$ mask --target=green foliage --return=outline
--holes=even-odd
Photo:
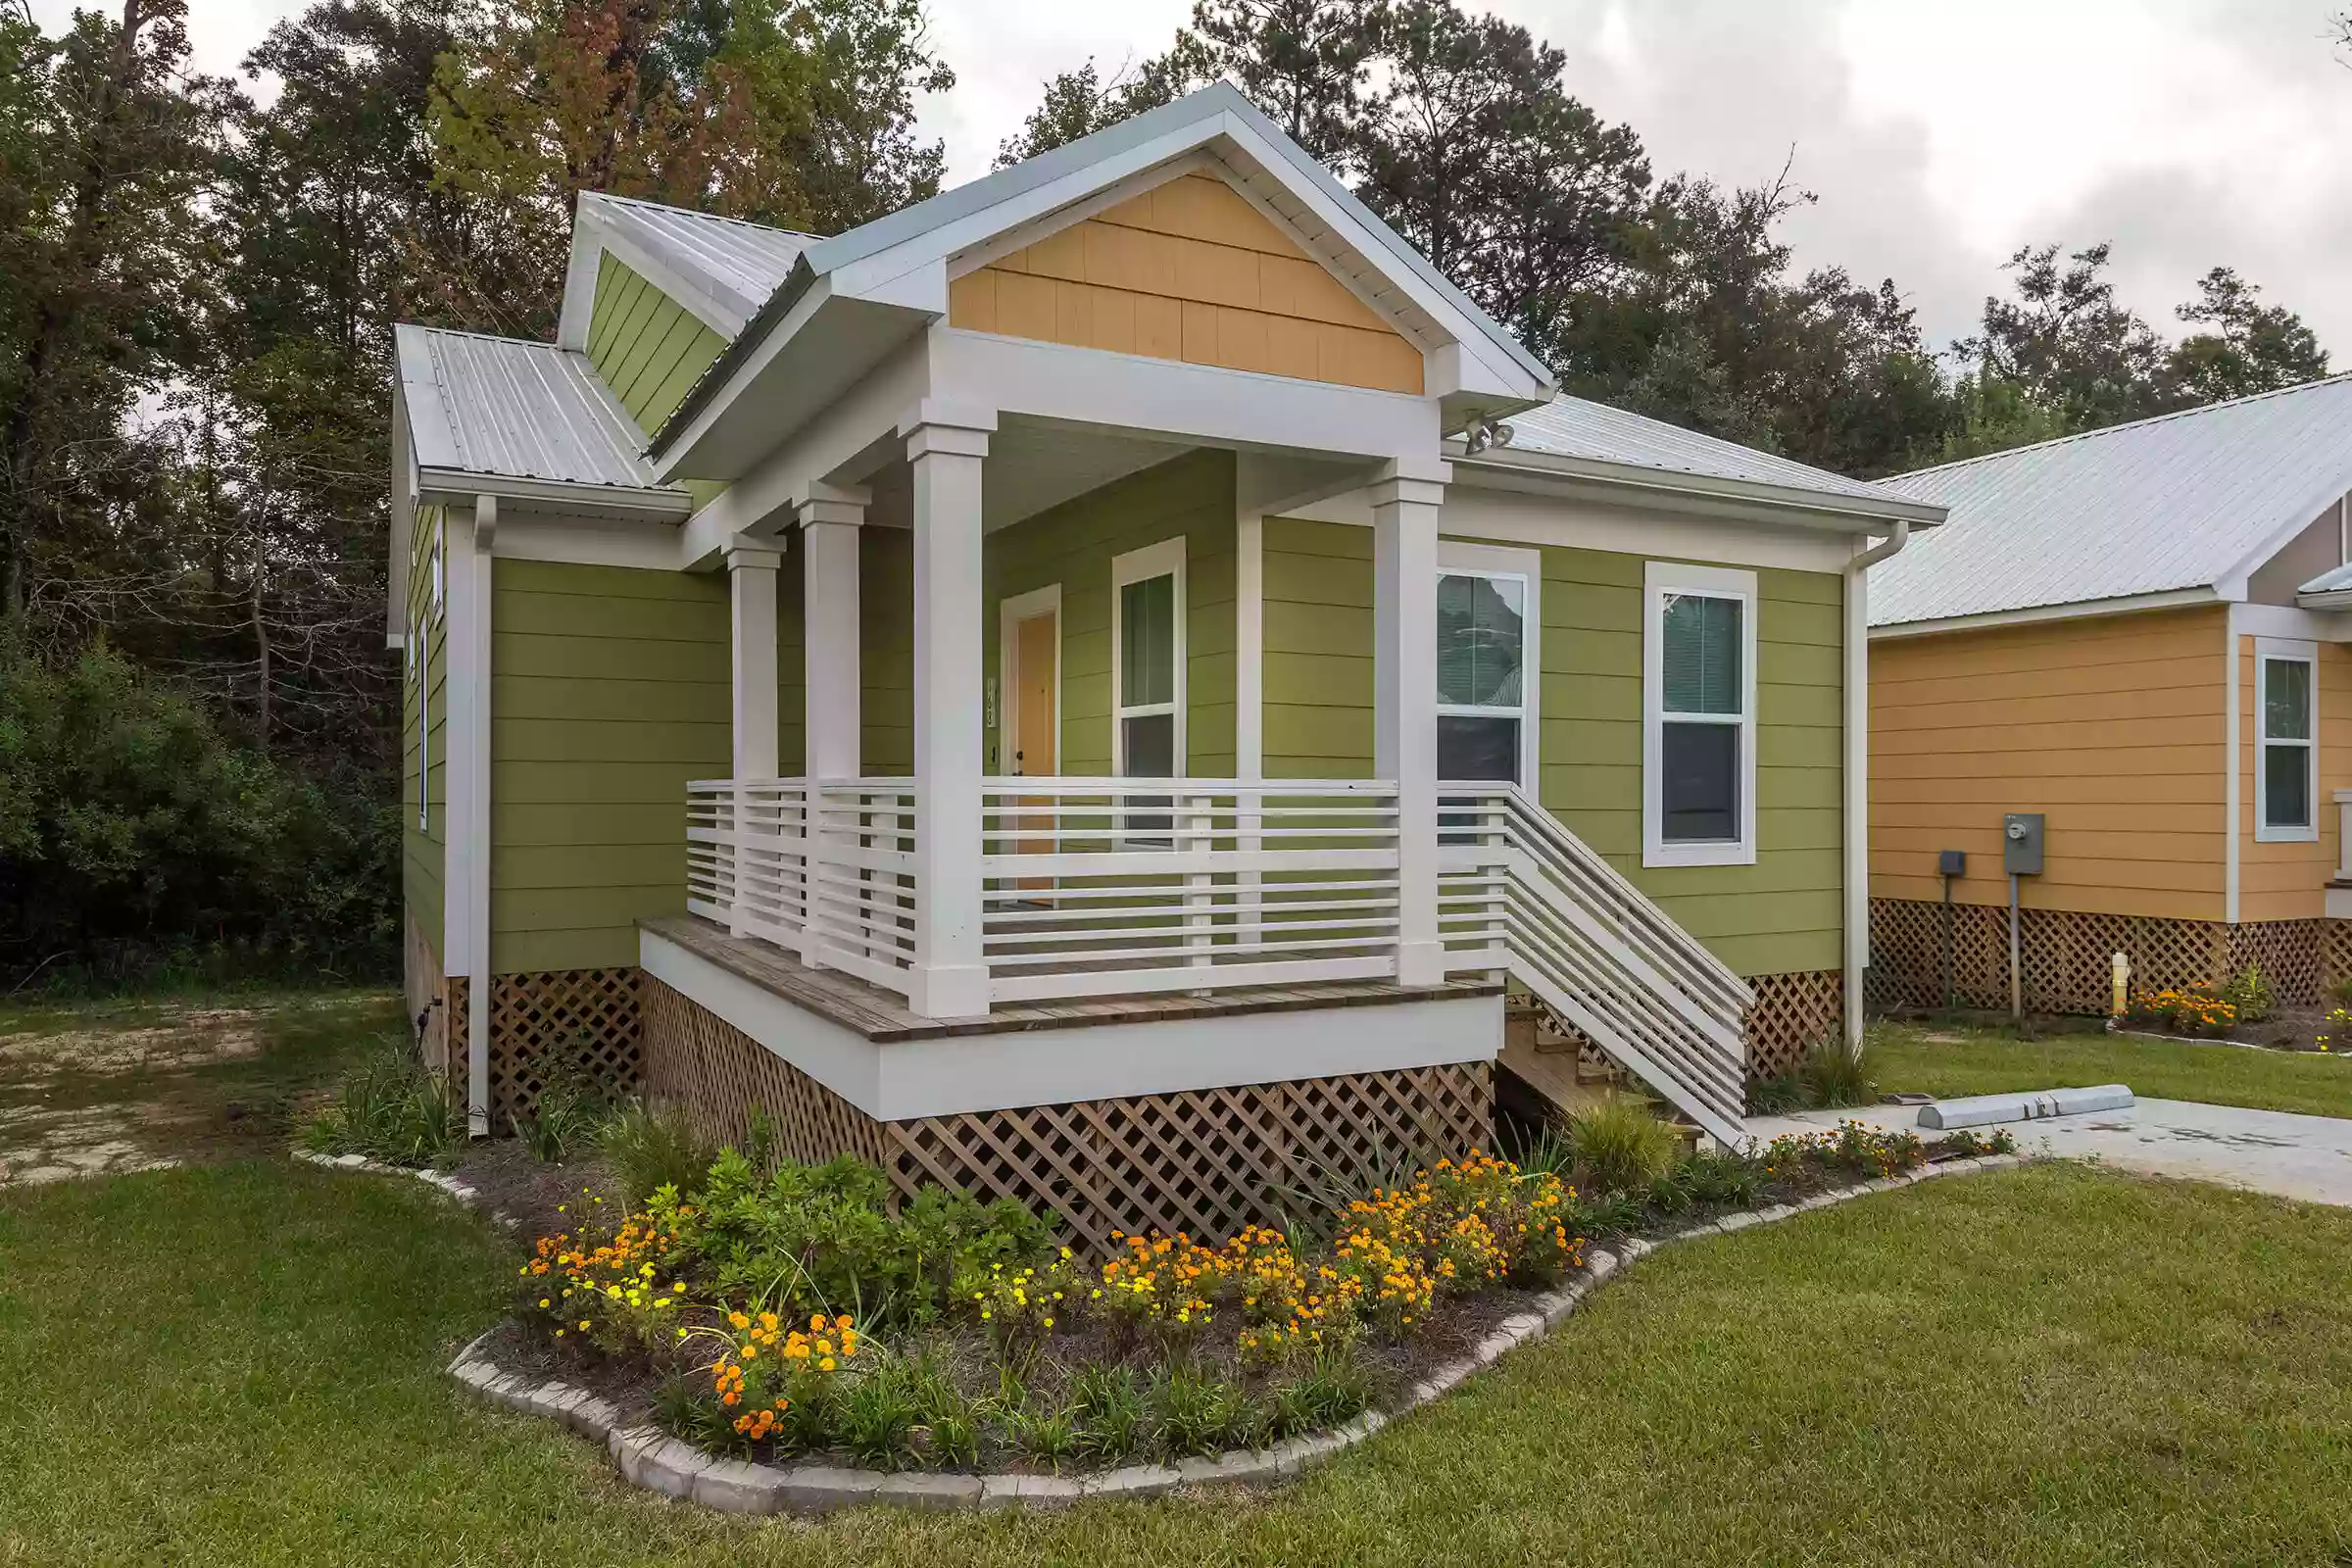
[[[1614,1099],[1570,1116],[1564,1130],[1578,1175],[1576,1187],[1601,1195],[1641,1193],[1670,1169],[1683,1149],[1679,1135],[1644,1104],[1632,1099]]]
[[[337,801],[255,752],[229,744],[203,706],[99,642],[58,665],[0,643],[0,969],[30,970],[62,951],[74,961],[48,967],[42,978],[117,985],[186,950],[221,976],[334,968],[376,974],[388,968],[395,942],[391,872],[398,833],[388,810]]]
[[[918,1431],[929,1411],[927,1401],[934,1389],[920,1368],[902,1357],[884,1356],[843,1396],[833,1427],[834,1439],[864,1466],[894,1470],[915,1461],[921,1452]]]
[[[1023,1456],[1055,1472],[1085,1451],[1076,1412],[1067,1406],[1039,1408],[1024,1405],[1004,1409],[999,1416],[1007,1443]]]
[[[701,1194],[717,1153],[701,1139],[682,1106],[654,1107],[634,1097],[620,1107],[602,1127],[596,1139],[627,1202],[641,1206],[658,1191],[668,1186],[690,1202]]]
[[[760,1300],[787,1318],[849,1310],[873,1323],[935,1320],[958,1273],[1042,1260],[1053,1252],[1051,1232],[1034,1214],[1008,1200],[986,1205],[960,1192],[929,1187],[891,1214],[891,1187],[881,1171],[846,1155],[816,1167],[784,1162],[764,1174],[740,1152],[729,1148],[711,1164],[703,1193],[691,1201],[669,1188],[657,1193],[648,1209],[676,1232],[712,1287],[726,1298]]]
[[[2273,985],[2257,963],[2249,963],[2230,980],[2221,990],[2221,998],[2234,1008],[2237,1021],[2250,1024],[2267,1020],[2275,1007],[2275,993]]]
[[[1802,1107],[1806,1102],[1806,1091],[1801,1075],[1796,1069],[1770,1077],[1750,1080],[1746,1093],[1746,1107],[1750,1115],[1768,1115],[1781,1114]]]
[[[1319,1350],[1300,1375],[1275,1389],[1266,1408],[1266,1427],[1272,1437],[1286,1439],[1337,1427],[1362,1413],[1372,1401],[1371,1378],[1348,1347]]]
[[[1843,1108],[1873,1103],[1879,1092],[1867,1068],[1865,1046],[1838,1033],[1825,1036],[1809,1048],[1797,1071],[1809,1104],[1826,1108]]]
[[[1265,1416],[1241,1386],[1191,1365],[1179,1364],[1166,1369],[1152,1385],[1149,1397],[1154,1446],[1163,1457],[1174,1458],[1251,1446],[1265,1429]]]
[[[516,1136],[539,1161],[556,1164],[573,1153],[596,1144],[612,1115],[609,1092],[596,1077],[571,1062],[560,1061],[546,1067],[529,1112],[511,1117]]]
[[[302,1145],[315,1152],[339,1155],[355,1153],[388,1163],[422,1167],[453,1160],[467,1141],[467,1128],[445,1084],[424,1071],[412,1049],[402,1042],[388,1041],[370,1054],[343,1083],[334,1100],[301,1128]]]
[[[1074,1374],[1070,1389],[1072,1404],[1082,1418],[1080,1442],[1083,1453],[1102,1464],[1115,1464],[1133,1452],[1140,1444],[1147,1411],[1145,1391],[1129,1368],[1087,1365]]]

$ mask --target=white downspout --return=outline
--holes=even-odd
[[[1843,1016],[1848,1041],[1859,1042],[1864,1024],[1863,979],[1869,956],[1868,722],[1868,623],[1866,578],[1867,569],[1900,552],[1908,542],[1911,523],[1897,518],[1888,537],[1850,559],[1844,569],[1843,785],[1844,912]]]

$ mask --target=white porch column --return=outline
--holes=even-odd
[[[731,597],[732,775],[736,780],[775,778],[778,767],[778,653],[777,573],[781,558],[773,547],[737,544],[725,551]]]
[[[858,529],[864,518],[866,491],[825,488],[798,508],[804,550],[804,618],[806,653],[806,772],[808,778],[856,778],[861,772],[861,693]]]
[[[737,890],[731,908],[730,931],[740,937],[750,932],[743,893],[757,866],[768,858],[763,853],[756,859],[747,838],[755,829],[744,785],[746,780],[774,778],[778,767],[777,571],[781,556],[771,548],[738,543],[724,552],[731,596],[731,777],[734,781],[732,820],[736,841]]]
[[[988,1011],[988,972],[982,957],[982,776],[984,756],[982,554],[982,469],[996,416],[990,411],[944,411],[928,404],[901,423],[913,475],[913,738],[917,915],[911,1011],[930,1017],[972,1016]]]
[[[1436,595],[1440,511],[1449,467],[1442,462],[1409,463],[1394,461],[1370,490],[1375,528],[1376,624],[1376,773],[1397,786],[1399,868],[1398,984],[1436,984],[1446,975],[1438,915]]]
[[[867,491],[821,487],[799,507],[804,576],[805,774],[808,782],[807,845],[810,917],[803,924],[801,956],[807,966],[821,967],[823,944],[816,890],[825,850],[817,780],[858,777],[861,772],[861,705],[859,536]]]

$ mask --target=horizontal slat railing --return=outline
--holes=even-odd
[[[1754,999],[1747,985],[1591,849],[1513,784],[1441,784],[1441,930],[1452,970],[1489,968],[1498,959],[1552,1010],[1719,1137],[1737,1143],[1744,1107],[1744,1011]]]
[[[990,778],[983,788],[984,958],[991,972],[991,1000],[1005,1002],[1178,990],[1190,991],[1394,976],[1397,922],[1396,808],[1393,786],[1377,781],[1147,780],[1092,777]]]

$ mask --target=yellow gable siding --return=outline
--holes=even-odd
[[[1963,903],[2006,904],[1999,824],[2005,811],[2043,811],[2048,818],[2046,874],[2027,880],[2021,900],[2034,907],[2200,919],[2224,917],[2227,627],[2219,607],[1874,641],[1870,650],[1870,889],[1878,898],[1939,899],[1936,856],[1942,848],[1967,851],[1970,875],[1953,889]]]
[[[1197,174],[1181,176],[953,281],[950,302],[951,325],[999,334],[1373,389],[1421,394],[1423,385],[1421,353],[1221,179]]]

